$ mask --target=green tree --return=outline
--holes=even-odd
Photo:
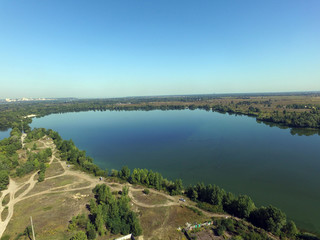
[[[34,143],[32,149],[33,150],[37,150],[37,145],[38,144]]]
[[[233,201],[232,206],[232,213],[236,216],[240,217],[241,218],[248,218],[252,210],[253,211],[255,208],[255,206],[253,202],[249,196],[245,195],[240,195],[237,199]]]
[[[143,193],[147,195],[150,193],[150,190],[147,188],[143,190]]]
[[[286,216],[281,210],[276,208],[272,206],[267,206],[269,207],[263,207],[253,210],[250,215],[249,221],[256,226],[265,229],[265,230],[273,233],[279,235],[282,228],[286,223]]]
[[[89,221],[88,221],[86,230],[87,232],[87,234],[88,240],[92,240],[96,239],[96,235],[97,235],[95,226]]]
[[[289,221],[286,223],[287,224],[283,226],[282,231],[283,232],[287,235],[286,236],[290,237],[291,238],[298,234],[298,230],[294,222],[293,221]]]
[[[82,231],[80,231],[76,233],[70,240],[88,240],[87,235]]]
[[[103,236],[105,234],[105,230],[104,225],[102,209],[101,205],[98,205],[97,212],[97,213],[95,217],[95,225],[98,232],[100,236]]]
[[[130,169],[126,166],[124,166],[119,173],[119,177],[126,180],[129,179],[130,175]]]
[[[9,176],[7,171],[5,170],[1,170],[0,173],[0,191],[1,191],[7,188],[7,186],[9,183]]]
[[[39,173],[38,182],[41,182],[45,180],[45,173],[41,171]]]
[[[123,196],[127,196],[129,191],[129,187],[127,186],[123,186],[122,190],[122,194]]]

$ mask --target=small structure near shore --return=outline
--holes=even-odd
[[[127,240],[132,239],[130,240],[135,240],[134,236],[131,234],[125,236],[115,239],[116,240]]]
[[[213,225],[213,221],[207,221],[209,222],[205,222],[201,224],[196,224],[190,225],[192,224],[187,223],[187,227],[184,228],[185,231],[189,231],[203,227]]]

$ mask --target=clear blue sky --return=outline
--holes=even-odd
[[[142,0],[87,1],[77,0],[18,0],[0,0],[0,98],[12,97],[106,97],[180,94],[254,92],[301,91],[320,90],[320,0],[267,0],[263,1],[229,0],[188,1]]]

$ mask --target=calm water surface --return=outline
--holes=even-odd
[[[118,169],[127,164],[131,169],[136,168],[145,168],[157,171],[169,179],[182,178],[185,185],[194,184],[200,181],[218,185],[229,191],[237,194],[241,193],[250,195],[258,206],[271,204],[281,209],[302,228],[312,231],[320,232],[320,135],[306,136],[291,135],[289,129],[272,128],[263,124],[257,123],[254,118],[243,116],[233,116],[197,110],[193,111],[186,110],[182,111],[165,111],[89,112],[57,114],[33,120],[32,127],[41,127],[55,129],[65,139],[72,139],[79,148],[85,150],[101,168]]]
[[[10,134],[11,129],[6,130],[8,131],[0,131],[0,140],[5,139],[3,138],[7,138],[11,135]]]

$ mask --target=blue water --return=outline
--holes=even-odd
[[[10,135],[11,129],[6,130],[8,131],[0,131],[0,140],[5,139],[3,138],[8,138]]]
[[[131,169],[136,168],[145,168],[157,171],[169,179],[181,178],[185,185],[194,184],[200,181],[206,183],[216,184],[227,190],[237,194],[241,193],[250,195],[258,206],[271,204],[280,208],[301,227],[310,231],[320,232],[320,173],[320,135],[305,136],[291,135],[289,129],[271,128],[261,123],[257,123],[254,118],[209,112],[198,110],[193,111],[185,110],[181,111],[165,111],[89,112],[57,114],[33,120],[32,127],[40,127],[51,128],[59,132],[64,139],[72,139],[79,148],[85,150],[101,168],[118,169],[127,164]]]

